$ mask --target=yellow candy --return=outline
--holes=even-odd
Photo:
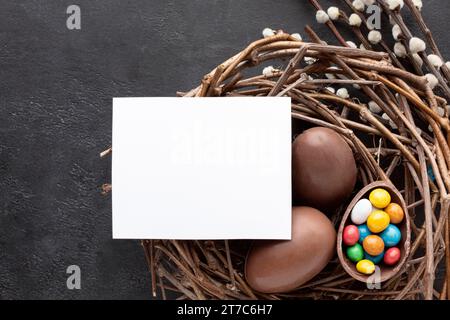
[[[375,266],[373,262],[369,260],[365,259],[359,261],[356,266],[357,271],[364,274],[369,275],[375,272]]]
[[[382,209],[388,206],[391,201],[391,197],[389,193],[385,190],[380,188],[377,188],[372,191],[369,196],[369,199],[373,206],[377,208]]]
[[[381,210],[374,210],[369,216],[367,220],[367,226],[371,232],[375,233],[379,233],[386,229],[390,223],[390,219],[389,215],[385,212]]]

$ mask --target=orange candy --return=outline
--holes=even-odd
[[[369,235],[364,239],[363,243],[363,247],[367,254],[374,256],[376,256],[384,252],[384,243],[381,237],[380,237],[376,235]]]
[[[403,220],[404,216],[404,212],[400,205],[399,205],[395,203],[390,203],[384,210],[389,216],[390,218],[390,222],[396,224],[400,223]]]

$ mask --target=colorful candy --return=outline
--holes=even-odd
[[[357,262],[363,259],[364,253],[362,246],[358,243],[355,244],[355,245],[348,247],[346,253],[347,253],[347,257],[353,262]]]
[[[369,275],[375,272],[375,266],[373,262],[369,260],[365,259],[360,261],[359,261],[356,266],[357,271],[364,274]]]
[[[379,188],[372,190],[369,196],[369,199],[373,206],[377,208],[382,209],[388,206],[391,201],[391,196],[386,190]]]
[[[383,210],[389,215],[391,223],[397,224],[401,222],[403,222],[402,221],[404,217],[404,212],[402,208],[399,204],[395,203],[391,203]]]
[[[359,225],[364,223],[366,222],[368,217],[371,213],[373,211],[373,207],[371,202],[367,199],[360,199],[355,205],[352,210],[351,215],[351,221],[355,224]]]
[[[366,251],[364,254],[364,259],[370,260],[371,261],[375,264],[378,264],[383,261],[384,253],[384,252],[376,256],[369,255]]]
[[[380,235],[386,247],[393,247],[397,245],[400,242],[401,238],[401,232],[398,227],[392,224],[390,224]]]
[[[399,248],[395,247],[391,247],[393,248],[390,248],[385,252],[384,259],[383,259],[385,264],[391,266],[391,265],[395,265],[400,259],[401,255]]]
[[[352,246],[356,244],[358,242],[359,238],[359,232],[358,228],[354,225],[349,225],[344,228],[342,237],[344,244],[348,246]]]
[[[363,247],[364,249],[369,255],[376,256],[384,252],[384,243],[380,236],[374,235],[369,235],[364,239],[363,243]]]
[[[364,239],[369,235],[371,234],[370,230],[368,229],[367,225],[363,224],[365,225],[359,225],[358,227],[359,235],[360,235],[359,239],[359,243],[361,243],[362,244]]]
[[[367,225],[370,231],[374,233],[379,233],[386,229],[390,222],[390,220],[389,215],[385,212],[381,210],[374,210],[369,216],[367,220]]]

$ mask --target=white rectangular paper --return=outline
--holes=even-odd
[[[291,239],[291,98],[238,97],[226,98],[113,98],[112,202],[113,216],[113,238],[128,239]]]

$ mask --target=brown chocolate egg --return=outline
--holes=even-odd
[[[351,149],[344,139],[334,131],[330,129],[321,127],[316,127],[305,131],[295,139],[292,148],[292,157],[293,197],[295,202],[299,204],[315,207],[327,212],[336,208],[350,195],[355,186],[357,174],[357,169],[354,157]]]
[[[322,213],[316,209],[308,207],[294,207],[292,217],[292,240],[282,241],[255,241],[247,256],[245,270],[246,279],[251,288],[257,291],[267,293],[277,293],[290,291],[300,286],[310,280],[324,268],[333,256],[335,252],[336,232],[330,220]]]

